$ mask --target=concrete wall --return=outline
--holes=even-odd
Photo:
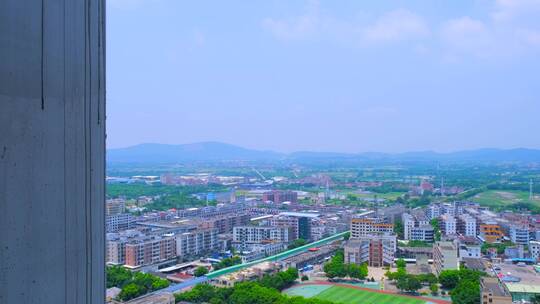
[[[104,0],[0,0],[0,304],[26,303],[55,304],[103,303],[105,295],[104,188],[105,160],[105,89]]]

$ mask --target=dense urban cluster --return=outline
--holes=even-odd
[[[270,182],[245,177],[198,174],[182,176],[164,174],[160,176],[138,176],[107,179],[110,185],[143,185],[147,187],[193,187],[202,192],[182,192],[183,196],[194,200],[198,204],[162,210],[161,205],[174,191],[162,194],[111,195],[106,203],[107,261],[110,273],[118,273],[120,268],[136,275],[109,283],[108,300],[114,303],[133,299],[128,303],[173,303],[177,301],[221,303],[283,303],[294,299],[295,303],[325,303],[322,297],[309,299],[293,298],[278,292],[295,284],[357,284],[389,294],[431,297],[436,300],[458,303],[510,303],[517,301],[533,301],[540,293],[540,267],[535,265],[540,259],[540,216],[533,213],[495,210],[468,199],[467,190],[460,186],[436,187],[425,179],[402,190],[379,181],[340,185],[325,175]],[[292,268],[299,273],[291,282],[280,277]],[[250,299],[249,293],[267,293],[267,301]],[[360,189],[357,197],[349,191],[329,189],[341,186]],[[140,272],[148,275],[146,285],[136,278]],[[383,196],[388,191],[396,191],[400,194],[393,199]],[[305,190],[305,182],[320,191]],[[237,293],[242,294],[243,299],[237,299]],[[153,208],[158,201],[160,208]]]

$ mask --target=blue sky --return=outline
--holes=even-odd
[[[358,152],[370,151],[395,152],[423,150],[450,151],[487,147],[510,148],[519,147],[540,148],[540,0],[395,1],[252,1],[108,0],[107,32],[108,147],[115,148],[148,142],[169,143],[186,143],[204,141],[220,141],[253,148],[287,152],[300,150]]]

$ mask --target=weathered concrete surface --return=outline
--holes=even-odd
[[[104,0],[0,0],[0,304],[34,303],[45,304],[95,304],[104,302],[105,292],[104,191],[105,157],[105,55]]]

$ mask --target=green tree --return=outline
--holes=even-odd
[[[422,288],[422,284],[421,283],[415,276],[410,275],[408,276],[407,277],[407,286],[406,290],[409,292],[415,292],[421,288]]]
[[[194,272],[195,277],[200,277],[208,273],[208,269],[206,267],[200,266],[196,268]]]
[[[401,258],[397,260],[396,263],[397,268],[406,268],[406,263],[404,259]]]
[[[480,303],[480,286],[478,282],[468,280],[464,280],[459,282],[455,289],[452,290],[451,295],[452,303],[459,304],[476,304]]]
[[[431,283],[430,288],[430,290],[433,295],[437,295],[439,290],[438,284],[436,283]]]
[[[460,280],[459,271],[457,270],[443,270],[439,276],[439,281],[444,289],[451,289],[455,288]]]
[[[123,287],[122,289],[118,296],[119,299],[123,301],[127,301],[131,299],[135,298],[145,293],[144,292],[137,284],[133,283],[130,283]]]

